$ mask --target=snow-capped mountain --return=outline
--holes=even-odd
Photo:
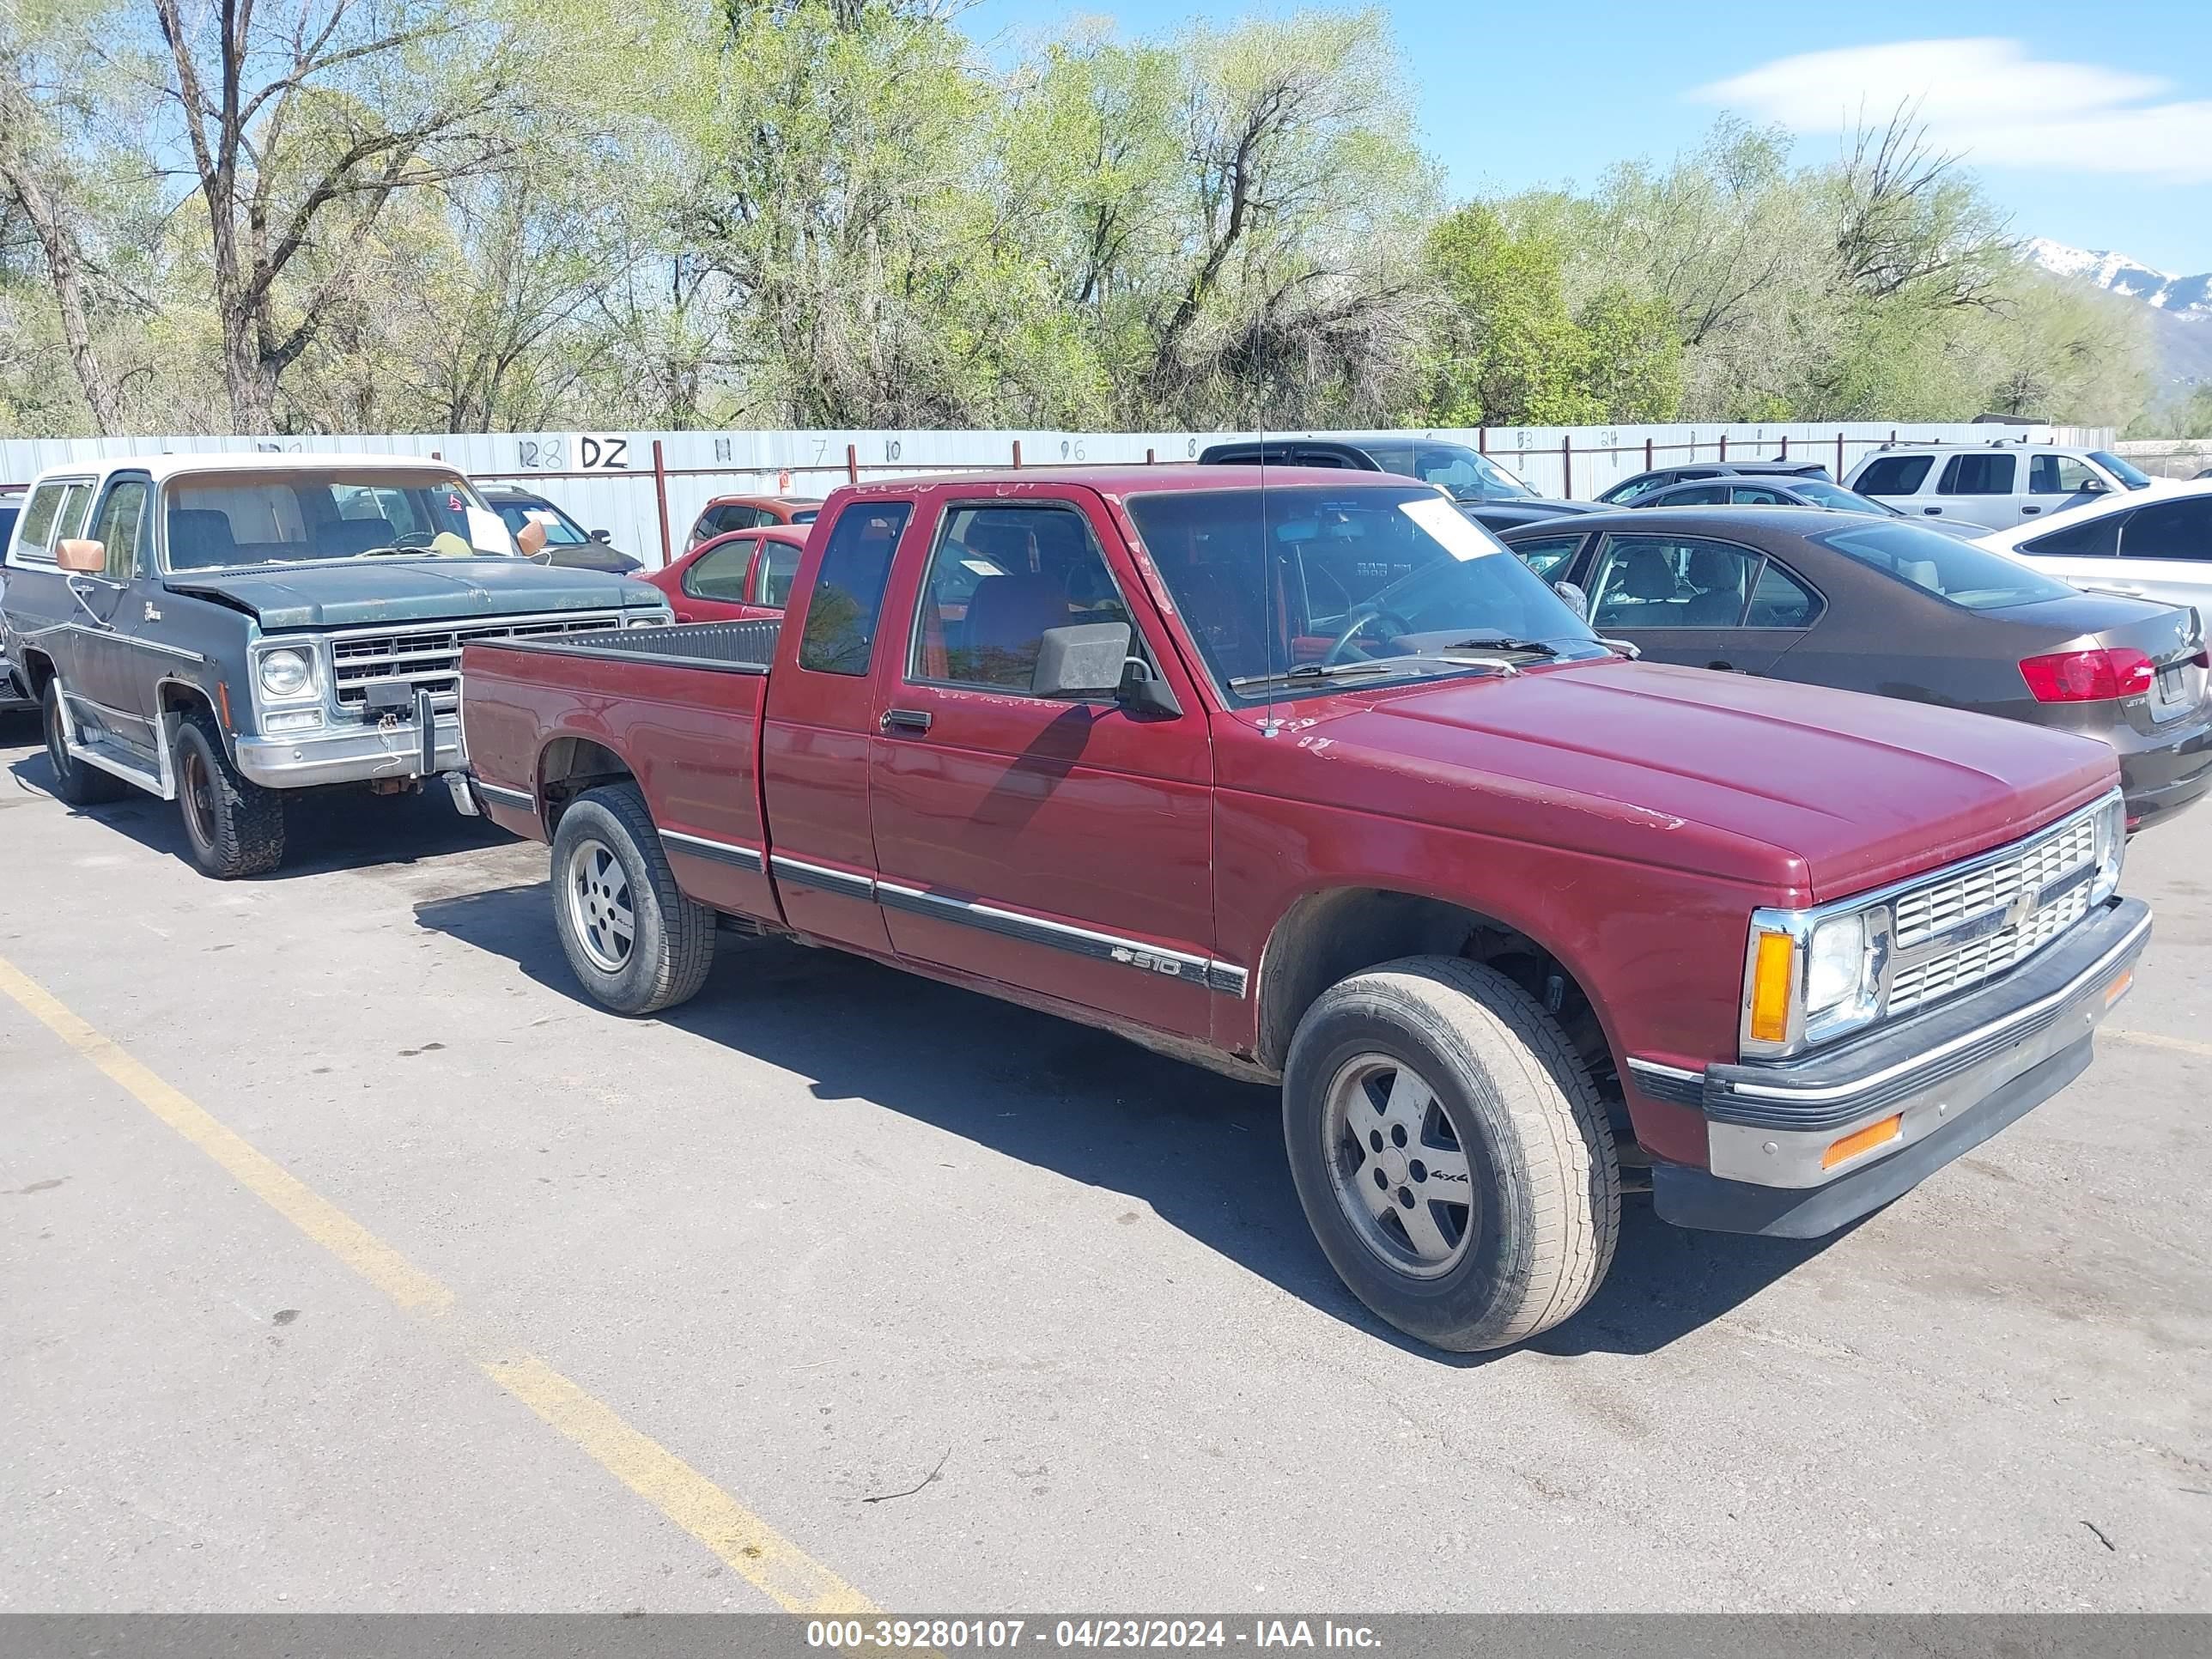
[[[2029,240],[2026,250],[2035,263],[2057,275],[2084,279],[2106,290],[2141,301],[2172,316],[2192,323],[2212,320],[2212,272],[2178,276],[2155,270],[2117,252],[2085,250],[2040,238]]]

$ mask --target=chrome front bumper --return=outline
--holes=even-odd
[[[1707,1119],[1708,1168],[1662,1164],[1654,1169],[1655,1207],[1679,1225],[1816,1237],[1878,1207],[2055,1093],[2089,1063],[2094,1030],[2124,994],[2151,932],[2150,911],[2140,900],[2112,901],[2027,963],[1979,990],[1836,1048],[1784,1063],[1711,1066],[1700,1074],[1632,1058],[1631,1079],[1655,1097],[1699,1107]],[[1838,1144],[1863,1131],[1880,1137],[1849,1156],[1833,1156]],[[1895,1133],[1879,1133],[1893,1118]]]
[[[459,769],[466,763],[458,714],[429,714],[427,744],[421,718],[428,710],[418,709],[416,718],[381,725],[331,726],[296,737],[237,736],[234,743],[236,765],[248,780],[269,788],[295,788],[384,779],[417,778]]]

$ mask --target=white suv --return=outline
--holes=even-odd
[[[1847,487],[1912,514],[2001,530],[2114,493],[2160,491],[2160,483],[2110,452],[2049,445],[1996,442],[1983,446],[1887,446],[1865,458],[1847,479]]]

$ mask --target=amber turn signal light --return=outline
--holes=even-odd
[[[1794,963],[1794,942],[1790,934],[1762,932],[1758,939],[1753,974],[1753,998],[1749,1030],[1751,1036],[1761,1042],[1781,1043],[1787,1040]]]
[[[1821,1164],[1822,1170],[1832,1169],[1846,1161],[1897,1138],[1901,1134],[1902,1117],[1900,1113],[1879,1121],[1833,1142],[1822,1156]]]

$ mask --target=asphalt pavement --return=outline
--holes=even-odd
[[[830,952],[727,937],[706,991],[664,1018],[625,1023],[581,1000],[553,936],[544,850],[454,816],[444,799],[325,800],[299,815],[292,863],[272,878],[222,885],[189,866],[173,809],[146,799],[76,813],[52,799],[33,722],[0,726],[0,1611],[737,1610],[875,1606],[902,1613],[1575,1609],[2175,1610],[2212,1607],[2212,807],[2139,839],[2124,885],[2156,907],[2157,935],[2087,1073],[2059,1097],[1856,1230],[1805,1245],[1681,1233],[1632,1198],[1613,1273],[1588,1310],[1522,1350],[1468,1360],[1419,1350],[1375,1322],[1335,1282],[1296,1206],[1273,1095],[1147,1054],[1114,1038]]]

